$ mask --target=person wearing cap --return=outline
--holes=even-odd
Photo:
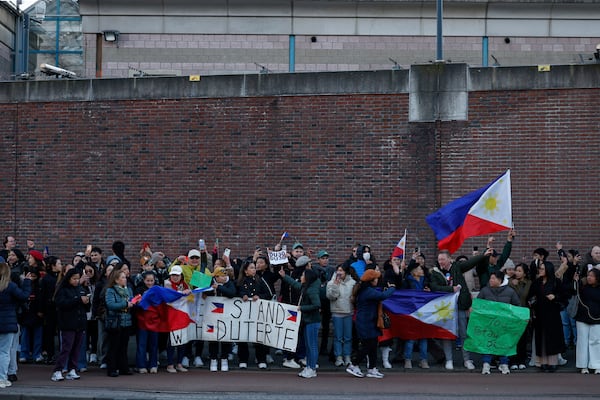
[[[377,324],[379,303],[392,295],[395,289],[394,285],[390,283],[390,286],[383,291],[376,290],[381,273],[373,269],[366,269],[360,278],[360,283],[353,288],[353,298],[355,299],[356,315],[356,330],[360,343],[359,352],[357,356],[356,364],[350,364],[345,371],[361,379],[364,375],[360,368],[360,363],[367,359],[367,372],[366,376],[370,378],[383,378],[384,376],[377,368],[377,354],[378,338],[382,333]]]
[[[491,272],[496,271],[500,271],[506,261],[510,256],[512,248],[512,243],[516,235],[516,231],[512,229],[508,231],[506,242],[500,255],[495,249],[490,255],[488,265],[481,264],[476,267],[476,272],[479,278],[480,288],[485,287],[488,283]],[[490,237],[487,244],[487,248],[493,248],[494,237]]]
[[[220,296],[230,298],[236,297],[237,289],[234,282],[231,280],[227,269],[222,266],[217,266],[212,273],[212,291],[204,293],[208,296]],[[225,372],[229,371],[228,360],[228,356],[231,351],[232,345],[230,342],[210,341],[208,346],[210,359],[210,371],[214,372],[218,371],[220,358],[220,365],[221,371]]]
[[[27,258],[29,269],[30,270],[36,269],[40,271],[44,271],[46,267],[44,262],[44,258],[42,253],[40,251],[34,250],[29,250]]]
[[[293,245],[292,248],[291,256],[294,261],[301,257],[305,255],[305,251],[303,246],[302,243],[296,241]]]
[[[449,251],[445,250],[440,251],[437,258],[438,266],[434,267],[430,276],[430,287],[432,291],[439,292],[460,292],[457,302],[458,333],[462,344],[466,338],[466,334],[468,318],[468,311],[472,304],[472,297],[465,280],[464,273],[474,268],[478,265],[489,265],[489,257],[492,253],[494,249],[488,248],[484,254],[475,256],[461,262],[453,261]],[[442,340],[444,352],[446,359],[445,369],[449,370],[453,370],[453,344],[454,340]],[[471,358],[471,354],[462,346],[462,354],[465,368],[469,370],[474,370],[475,366]]]
[[[317,376],[316,367],[318,360],[318,333],[321,323],[320,309],[321,305],[320,298],[320,283],[316,272],[310,268],[306,268],[300,278],[300,282],[295,281],[293,278],[285,274],[285,271],[280,270],[279,273],[286,283],[295,289],[300,291],[300,299],[298,303],[298,310],[302,312],[302,321],[306,354],[306,366],[298,375],[303,378],[313,378]],[[310,258],[303,256],[298,259],[297,263],[310,263]]]
[[[170,341],[170,336],[167,348],[167,372],[171,373],[184,372],[188,371],[182,364],[185,353],[186,345],[181,345],[173,346]],[[173,265],[169,272],[169,279],[165,280],[164,287],[168,288],[187,295],[191,293],[189,286],[183,277],[183,268],[179,265]],[[174,360],[175,353],[177,350],[177,358]]]
[[[312,267],[318,275],[320,282],[321,314],[322,319],[321,324],[321,341],[319,353],[322,355],[326,355],[330,354],[328,343],[330,332],[330,324],[332,316],[331,313],[330,302],[327,296],[327,285],[336,271],[335,267],[329,266],[329,253],[325,250],[320,250],[317,254],[317,265]]]
[[[207,253],[196,249],[190,249],[186,257],[182,255],[175,259],[171,266],[169,270],[176,265],[180,266],[182,270],[184,281],[189,285],[194,271],[198,271],[203,273],[210,272],[212,267],[212,258],[210,267],[203,266],[202,261],[203,253],[207,261]]]

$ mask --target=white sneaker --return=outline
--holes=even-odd
[[[217,372],[218,370],[218,360],[214,359],[211,359],[210,364],[210,371],[213,372]]]
[[[307,367],[303,368],[297,375],[300,377],[304,377],[303,376],[305,373],[305,371]]]
[[[259,369],[267,369],[267,364],[265,363],[259,363],[258,366]]]
[[[408,359],[407,358],[404,362],[404,368],[407,369],[412,369],[412,361]]]
[[[563,366],[567,364],[568,362],[567,360],[563,358],[561,354],[559,352],[558,357],[558,365]]]
[[[454,369],[453,365],[453,361],[449,360],[451,361],[446,361],[445,365],[445,369],[448,370],[452,370]]]
[[[266,357],[266,362],[269,364],[273,364],[274,362],[274,361],[273,357],[269,354],[267,354]]]
[[[419,363],[419,367],[423,369],[429,369],[430,367],[427,360],[421,360]]]
[[[464,367],[468,369],[469,370],[474,370],[475,368],[474,364],[472,360],[468,360],[464,362]]]
[[[392,368],[392,364],[389,361],[389,359],[386,359],[382,361],[382,364],[385,369],[390,369]]]
[[[200,356],[196,356],[194,359],[194,367],[199,368],[203,366],[204,366],[204,364],[201,357]],[[182,363],[183,365],[187,367],[186,365]],[[189,365],[189,360],[188,363]]]
[[[510,369],[513,370],[518,370],[519,366],[515,364],[514,364],[510,366]]]
[[[371,368],[373,369],[368,369],[367,372],[366,376],[369,378],[376,378],[380,379],[384,377],[384,374],[380,373],[377,368]]]
[[[226,359],[221,359],[221,371],[225,372],[229,371],[228,362],[228,360]]]
[[[589,374],[589,370],[588,368],[585,368],[581,369],[581,374]]]
[[[518,368],[520,369],[518,370],[523,370],[527,368],[525,364],[519,364]]]
[[[595,373],[593,374],[600,374],[600,369],[595,369]]]
[[[189,368],[190,362],[188,357],[186,356],[184,356],[182,360],[181,365],[186,368]]]
[[[510,371],[507,364],[500,364],[499,367],[499,371],[503,374],[510,374]]]
[[[303,358],[299,360],[299,364],[303,366],[306,366],[307,365],[307,361],[306,358]]]
[[[351,359],[351,357],[349,356],[345,356],[344,359],[344,363],[347,367],[348,366],[352,364]]]
[[[100,366],[100,369],[107,369],[107,365],[106,363],[102,363]]]
[[[139,374],[147,374],[148,372],[149,371],[145,368],[139,368],[138,371]]]
[[[301,375],[300,376],[304,378],[312,378],[317,376],[317,372],[309,367],[307,367],[303,370],[303,374]]]
[[[239,364],[239,369],[247,369],[247,363],[242,363],[244,362],[240,363]]]
[[[12,387],[12,382],[8,380],[0,380],[0,388]]]
[[[149,372],[151,373],[149,374],[157,374],[158,372],[158,368],[156,367],[152,367]]]
[[[65,379],[63,376],[61,371],[55,371],[52,376],[51,379],[51,380],[55,382],[62,381]]]
[[[341,356],[337,356],[334,364],[336,367],[340,367],[340,366],[344,365],[344,362],[342,357]]]
[[[91,353],[93,354],[90,354],[90,361],[88,361],[92,364],[93,364],[97,363],[98,359],[97,361],[97,355],[95,353]]]
[[[492,372],[490,370],[491,368],[489,363],[483,363],[483,365],[481,373],[484,375],[488,375]]]
[[[282,365],[283,367],[288,368],[296,369],[303,368],[293,359],[286,360],[288,359],[284,360]]]
[[[364,377],[364,375],[361,370],[359,366],[355,366],[351,364],[346,368],[346,372],[347,372],[350,374],[360,378]]]
[[[65,377],[65,379],[70,380],[75,380],[80,379],[80,377],[73,368],[67,374]]]

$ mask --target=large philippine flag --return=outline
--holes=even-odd
[[[453,253],[460,248],[466,238],[512,229],[512,215],[510,169],[486,186],[453,201],[426,217],[427,222],[433,230],[438,241],[438,249],[447,250]]]
[[[414,340],[424,338],[455,339],[457,335],[456,301],[459,293],[429,292],[414,290],[396,290],[390,297],[383,302],[383,310],[389,315],[391,322],[391,328],[383,330],[383,334],[379,338],[379,342],[395,337],[407,340]]]
[[[154,286],[146,291],[140,300],[139,305],[142,309],[137,313],[138,325],[141,329],[157,332],[169,332],[185,328],[192,323],[196,323],[198,318],[198,303],[201,299],[201,293],[206,290],[200,289],[194,290],[191,294],[185,295],[174,290],[159,286]]]

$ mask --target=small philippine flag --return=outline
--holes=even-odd
[[[207,333],[214,333],[214,325],[207,325]]]
[[[288,321],[297,322],[297,311],[288,310],[288,312],[290,315],[287,319]]]
[[[212,313],[218,313],[223,314],[224,312],[224,303],[219,303],[213,302],[212,304],[214,308],[213,307]]]

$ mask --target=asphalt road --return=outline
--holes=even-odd
[[[356,378],[346,373],[343,368],[335,368],[322,356],[318,377],[311,379],[298,378],[296,370],[280,368],[280,359],[276,356],[276,362],[269,370],[260,371],[253,365],[247,370],[232,369],[228,372],[211,372],[205,367],[198,369],[192,368],[186,373],[169,374],[162,367],[157,375],[137,375],[108,378],[104,370],[94,367],[82,374],[81,380],[56,382],[50,380],[52,367],[45,365],[21,365],[19,372],[19,381],[9,388],[0,389],[0,399],[42,399],[46,400],[87,399],[179,399],[183,398],[206,399],[262,399],[275,397],[279,400],[296,399],[302,400],[375,399],[381,400],[396,399],[483,399],[489,400],[534,398],[539,399],[583,399],[600,398],[600,375],[580,375],[571,362],[556,373],[542,373],[533,368],[503,376],[495,369],[491,375],[482,376],[479,369],[471,372],[457,365],[455,371],[447,372],[437,365],[427,372],[418,368],[405,371],[402,367],[385,370],[386,375],[384,379]]]

